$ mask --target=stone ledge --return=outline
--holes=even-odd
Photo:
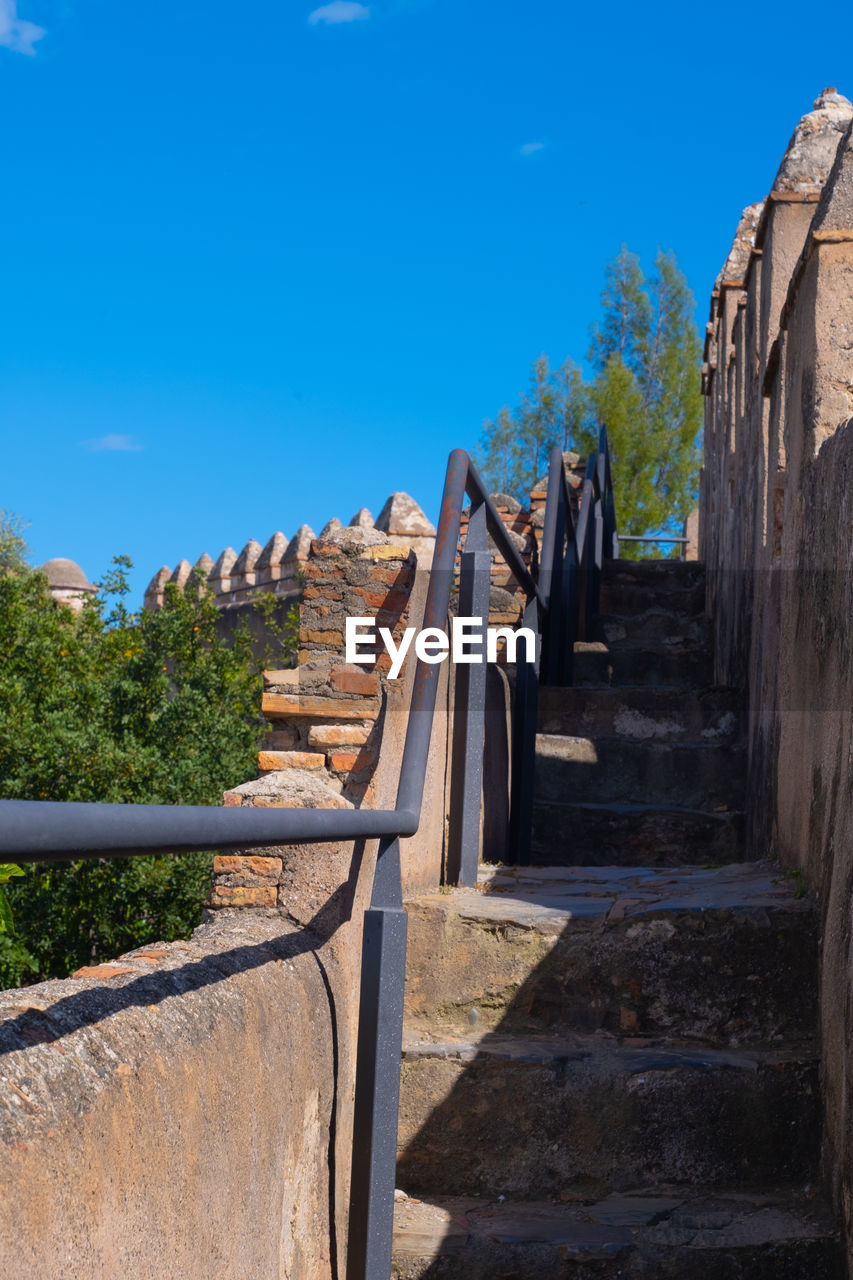
[[[322,769],[325,759],[323,753],[318,753],[294,750],[264,750],[258,753],[258,767],[261,772],[269,772],[284,769]]]
[[[272,718],[312,717],[319,719],[371,719],[375,719],[379,712],[379,700],[370,700],[363,698],[325,697],[272,693],[263,693],[262,702],[262,713]]]

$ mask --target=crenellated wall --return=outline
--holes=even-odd
[[[239,554],[230,547],[225,548],[214,562],[205,552],[192,564],[183,558],[172,571],[165,565],[154,575],[145,593],[145,608],[156,609],[162,606],[165,586],[171,581],[183,592],[192,573],[207,582],[214,593],[218,607],[225,609],[243,605],[262,592],[290,598],[298,596],[300,589],[301,567],[308,558],[312,542],[317,536],[308,524],[302,524],[289,540],[279,531],[275,532],[263,547],[252,537]],[[423,568],[431,563],[436,531],[416,502],[407,493],[395,492],[388,498],[375,522],[367,508],[361,508],[351,519],[348,527],[374,528],[387,535],[392,542],[410,547],[416,552]],[[319,533],[320,541],[332,532],[343,528],[342,522],[334,516]]]
[[[827,89],[796,128],[767,199],[744,212],[733,248],[712,295],[703,380],[706,397],[705,452],[701,491],[701,556],[708,564],[708,604],[715,627],[718,681],[740,685],[749,708],[749,835],[755,855],[772,854],[803,874],[820,899],[823,918],[821,994],[823,1079],[826,1103],[826,1170],[853,1242],[853,964],[851,916],[853,897],[853,123],[853,108],[847,99]]]

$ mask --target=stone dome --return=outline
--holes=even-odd
[[[82,569],[73,560],[65,558],[53,558],[44,563],[40,570],[46,574],[51,588],[71,590],[86,592],[93,592],[97,589],[90,583]]]

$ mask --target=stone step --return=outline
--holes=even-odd
[[[845,1272],[839,1234],[827,1206],[811,1194],[781,1190],[757,1193],[703,1191],[685,1195],[683,1191],[653,1188],[630,1194],[566,1203],[497,1201],[430,1197],[429,1202],[401,1196],[396,1201],[392,1280],[563,1280],[664,1280],[843,1280]]]
[[[555,803],[540,801],[534,805],[531,858],[535,864],[569,866],[691,866],[730,863],[743,859],[743,812],[724,809],[714,812],[671,806],[665,807],[648,804],[615,805],[586,803]]]
[[[639,613],[622,614],[612,611],[600,613],[596,625],[596,638],[612,648],[650,648],[668,652],[692,648],[707,648],[711,640],[710,620],[702,614],[689,616],[672,610],[659,607],[650,607]]]
[[[648,688],[600,689],[542,686],[539,692],[539,731],[546,733],[577,734],[591,736],[605,735],[631,741],[732,743],[737,740],[739,732],[739,704],[736,690],[712,689],[698,695],[677,690]]]
[[[606,737],[593,738],[541,733],[536,737],[535,800],[547,803],[571,801],[596,803],[673,805],[713,811],[743,804],[746,767],[745,751],[712,743],[682,743],[638,742]]]
[[[613,613],[623,617],[643,613],[651,608],[669,610],[681,616],[699,616],[705,613],[705,588],[704,583],[683,587],[658,587],[647,583],[640,585],[622,582],[609,583],[605,577],[601,585],[599,607],[602,613]]]
[[[727,1050],[617,1041],[605,1036],[551,1038],[492,1034],[440,1040],[404,1035],[398,1149],[398,1185],[408,1194],[468,1195],[530,1199],[591,1193],[600,1196],[661,1181],[680,1186],[739,1186],[743,1189],[807,1181],[816,1176],[821,1134],[817,1058],[809,1054],[780,1050]]]
[[[606,1032],[681,1039],[722,1046],[811,1044],[816,1033],[817,973],[817,924],[814,906],[774,864],[763,862],[708,869],[685,868],[664,872],[651,868],[482,868],[479,888],[421,895],[408,902],[407,1031],[462,1038],[472,1030],[507,1033]]]
[[[624,649],[611,647],[599,641],[575,643],[573,684],[587,687],[655,686],[686,690],[705,689],[713,685],[713,662],[709,648],[661,650],[648,648]]]
[[[606,561],[601,580],[609,586],[619,585],[644,586],[656,589],[684,589],[704,585],[706,576],[705,564],[697,561],[655,560],[632,560],[619,559]]]

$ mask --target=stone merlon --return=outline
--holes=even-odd
[[[743,210],[730,251],[716,283],[716,288],[725,283],[740,283],[744,280],[750,257],[756,242],[756,233],[763,209],[763,202],[758,202],[748,206]]]
[[[406,492],[395,492],[388,498],[375,522],[376,528],[389,534],[423,537],[435,537],[436,530],[417,503]]]
[[[853,117],[853,103],[829,87],[815,101],[813,109],[801,118],[791,138],[773,184],[773,191],[782,193],[816,194],[821,191],[834,161],[841,135],[845,133]]]

